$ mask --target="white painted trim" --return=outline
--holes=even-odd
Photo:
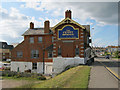
[[[55,55],[57,54],[52,54]]]
[[[56,50],[53,50],[53,52],[56,52]]]
[[[84,52],[84,50],[79,50],[82,52]]]
[[[83,48],[85,47],[81,47],[79,48]]]
[[[55,48],[57,47],[52,47]]]

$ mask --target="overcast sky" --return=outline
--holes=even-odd
[[[46,1],[48,0],[44,0],[44,3],[42,0],[38,0],[38,2],[36,2],[32,0],[30,0],[26,2],[23,0],[18,0],[15,2],[11,2],[14,0],[10,0],[9,2],[4,1],[1,2],[0,11],[0,41],[7,41],[9,44],[14,43],[18,43],[22,41],[24,37],[20,36],[29,28],[29,24],[32,20],[33,23],[34,21],[35,27],[43,27],[43,24],[45,20],[50,20],[50,26],[52,27],[62,20],[64,19],[64,15],[66,10],[69,9],[72,11],[72,19],[81,24],[81,25],[85,25],[90,24],[91,30],[91,34],[93,41],[93,45],[96,46],[100,46],[117,45],[118,43],[118,5],[117,0],[115,1],[117,2],[76,2],[72,0],[71,1],[73,2],[50,2],[52,0],[49,0],[49,2]],[[94,30],[91,28],[94,27]],[[108,1],[112,1],[114,0],[110,0]]]

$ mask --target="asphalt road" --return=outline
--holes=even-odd
[[[100,62],[106,66],[111,69],[112,72],[119,76],[120,76],[119,72],[120,68],[120,61],[118,61],[118,60],[113,58],[111,59],[106,59],[103,57],[99,57],[95,59]]]

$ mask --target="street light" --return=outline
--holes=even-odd
[[[91,47],[93,47],[92,40],[93,42],[92,37],[92,33],[91,36]],[[94,31],[94,27],[92,27],[91,33],[93,29]]]

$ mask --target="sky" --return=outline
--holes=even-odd
[[[23,36],[21,36],[29,27],[29,23],[32,22],[34,22],[35,28],[44,26],[44,22],[45,20],[49,20],[50,22],[50,26],[52,27],[56,25],[58,23],[65,18],[65,11],[67,10],[71,10],[72,12],[72,19],[82,25],[90,25],[91,35],[93,46],[96,46],[105,47],[109,45],[118,45],[118,1],[116,0],[112,1],[114,0],[103,0],[106,2],[100,2],[97,0],[99,2],[94,2],[94,0],[90,0],[89,2],[86,0],[83,2],[81,2],[77,0],[72,0],[66,1],[66,2],[62,0],[57,2],[53,0],[33,0],[12,0],[6,1],[8,0],[2,0],[0,3],[0,41],[4,41],[8,43],[9,44],[15,43],[19,43],[23,41]]]

